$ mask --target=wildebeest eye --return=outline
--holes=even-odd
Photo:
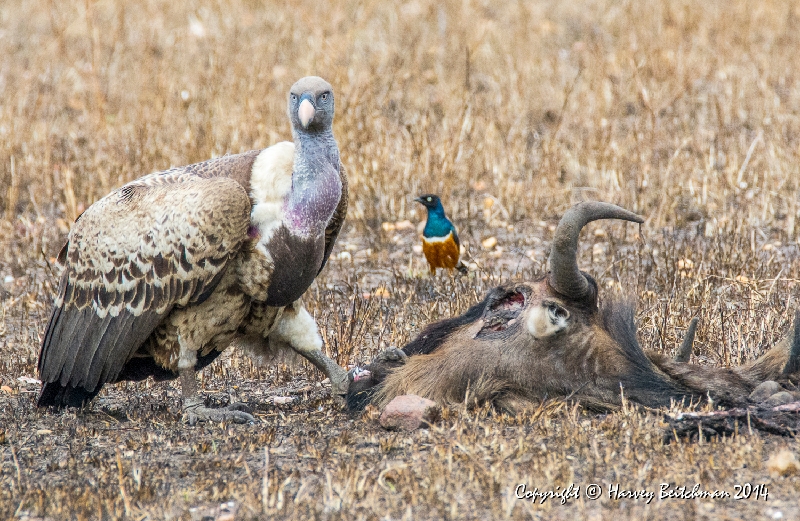
[[[548,302],[547,305],[548,311],[553,319],[560,319],[564,320],[569,317],[569,313],[566,309],[554,302]]]

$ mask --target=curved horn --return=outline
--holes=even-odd
[[[800,311],[796,311],[794,322],[794,327],[793,340],[791,345],[789,358],[783,369],[783,374],[788,375],[800,371]]]
[[[694,317],[691,321],[685,335],[681,346],[677,354],[673,359],[675,362],[686,363],[690,361],[697,326],[699,321],[699,317]]]
[[[642,217],[610,203],[592,201],[579,203],[568,210],[561,219],[555,233],[549,258],[550,270],[548,277],[549,284],[555,291],[569,298],[579,300],[588,297],[590,291],[589,282],[579,269],[577,263],[577,254],[578,240],[581,229],[589,222],[602,219],[619,219],[634,222],[641,224],[645,221]]]

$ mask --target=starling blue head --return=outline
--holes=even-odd
[[[445,237],[452,232],[455,234],[455,228],[446,215],[440,199],[437,195],[429,194],[425,194],[416,198],[415,201],[419,202],[425,206],[427,211],[427,220],[425,228],[422,235],[427,238]],[[454,241],[458,242],[457,235]]]
[[[425,206],[427,211],[427,221],[423,233],[423,251],[429,264],[431,273],[435,273],[436,268],[458,269],[463,273],[467,272],[465,266],[459,261],[460,249],[460,243],[456,229],[447,217],[440,199],[436,194],[424,194],[414,199]]]

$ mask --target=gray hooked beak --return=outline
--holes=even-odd
[[[313,120],[315,113],[315,109],[311,102],[307,99],[303,99],[300,104],[298,108],[298,117],[304,129],[307,129],[309,124]]]

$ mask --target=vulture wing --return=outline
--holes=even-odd
[[[325,231],[325,245],[322,263],[317,274],[319,274],[325,266],[346,217],[349,197],[348,186],[348,179],[344,167],[340,162],[339,169],[339,173],[342,185],[341,198]]]
[[[75,224],[59,257],[65,267],[41,349],[38,367],[44,385],[38,405],[78,405],[97,394],[103,383],[115,380],[125,364],[173,307],[202,302],[211,293],[247,237],[251,204],[246,190],[238,181],[228,177],[217,177],[235,155],[188,167],[178,168],[144,177],[116,190],[87,209]]]

